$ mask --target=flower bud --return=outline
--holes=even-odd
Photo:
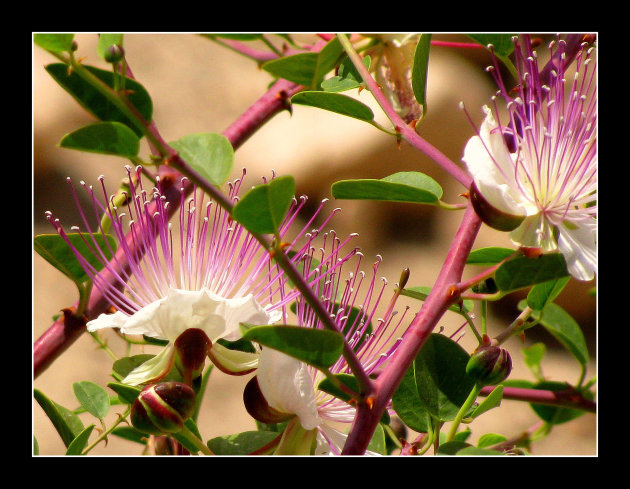
[[[481,346],[474,352],[469,361],[466,368],[466,373],[476,381],[480,385],[497,385],[508,377],[512,368],[512,362],[509,353],[504,349],[497,346]]]
[[[212,348],[212,343],[203,330],[195,328],[189,328],[182,333],[174,342],[176,352],[175,357],[175,366],[181,374],[186,384],[191,385],[192,381],[202,373],[209,350]]]
[[[482,196],[474,182],[473,182],[470,188],[470,200],[476,213],[484,223],[491,227],[500,231],[511,231],[517,228],[525,218],[524,216],[510,214],[500,210],[493,206]]]
[[[260,389],[257,378],[255,375],[247,384],[244,390],[243,395],[244,404],[247,411],[254,419],[263,423],[270,424],[274,424],[282,422],[292,418],[294,414],[281,412],[269,406]]]
[[[104,56],[105,61],[112,64],[117,63],[124,57],[124,52],[123,47],[117,44],[114,44],[107,47]]]
[[[147,434],[154,434],[175,433],[181,431],[184,422],[194,413],[196,395],[192,388],[183,383],[170,381],[147,386],[143,389],[133,403],[130,417],[133,426],[138,430]]]

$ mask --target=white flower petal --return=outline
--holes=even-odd
[[[281,412],[295,414],[300,418],[300,423],[305,430],[315,429],[322,421],[318,414],[313,383],[306,364],[279,351],[268,348],[263,348],[260,357],[257,374],[259,387],[268,404],[273,408]]]
[[[317,440],[317,444],[314,455],[333,455],[340,454],[347,440],[348,436],[335,428],[325,423],[322,423],[319,428],[320,433],[318,435]],[[381,454],[367,449],[363,455],[372,456],[381,456]],[[330,449],[332,444],[334,451]]]
[[[90,321],[86,324],[88,332],[92,332],[100,329],[107,328],[122,328],[130,317],[120,311],[116,311],[115,313],[111,314],[101,314],[95,319]]]
[[[545,252],[553,251],[557,249],[556,241],[553,236],[553,226],[547,221],[542,213],[526,217],[524,220],[510,235],[512,242],[519,246],[540,248]]]
[[[257,303],[251,294],[240,298],[232,299],[224,299],[215,294],[209,293],[209,296],[222,303],[217,310],[225,319],[225,327],[221,337],[229,341],[233,341],[239,339],[241,335],[239,327],[239,323],[246,323],[256,325],[267,325],[277,321],[277,314],[271,315]]]
[[[123,379],[122,383],[129,385],[137,385],[152,382],[158,380],[168,374],[174,362],[174,346],[170,343],[157,355],[134,369]]]
[[[259,353],[255,353],[231,350],[218,343],[214,343],[209,353],[213,363],[221,370],[233,374],[250,372],[257,368],[259,360]]]
[[[587,281],[593,279],[595,273],[597,269],[596,228],[596,221],[591,222],[586,222],[577,224],[571,223],[574,226],[580,226],[572,229],[563,224],[559,226],[558,248],[563,255],[565,259],[569,273],[574,277],[579,280]]]

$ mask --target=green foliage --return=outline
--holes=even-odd
[[[407,287],[401,291],[401,295],[424,301],[431,292],[432,288],[427,286],[417,286],[413,287]],[[469,299],[462,300],[462,305],[456,304],[450,306],[447,310],[461,314],[470,314],[474,308],[474,301]]]
[[[48,262],[67,276],[77,284],[81,284],[89,279],[73,251],[59,234],[43,234],[34,237],[34,250]],[[92,250],[95,246],[90,236],[77,233],[70,233],[66,235],[72,245],[90,265],[98,271],[104,267],[100,260],[100,256],[95,255]],[[93,236],[99,249],[102,250],[107,260],[111,259],[112,255],[109,250],[116,251],[116,241],[112,236],[106,235],[108,245],[105,244],[105,239],[100,233]]]
[[[497,34],[475,33],[473,34],[466,34],[472,39],[485,47],[492,43],[495,54],[502,58],[509,56],[514,51],[514,44],[512,40],[513,34]]]
[[[429,416],[441,421],[452,421],[467,398],[474,385],[474,381],[466,375],[466,366],[470,357],[456,342],[442,335],[434,333],[430,335],[407,372],[393,397],[394,409],[399,417],[411,428],[417,431],[409,422],[415,424],[422,431],[426,431],[426,426],[418,425]]]
[[[208,440],[207,445],[212,452],[217,455],[248,455],[261,450],[267,445],[271,445],[281,437],[281,433],[273,431],[247,431],[241,433],[223,436],[221,436]]]
[[[523,360],[537,380],[543,380],[542,368],[541,367],[541,362],[546,352],[546,347],[544,343],[539,342],[532,345],[528,348],[522,348]]]
[[[51,400],[38,389],[34,389],[34,397],[40,406],[51,421],[54,427],[60,436],[66,448],[69,448],[74,439],[85,429],[79,417],[66,408],[58,404]]]
[[[479,439],[477,443],[477,448],[486,448],[504,442],[508,438],[503,435],[492,433],[488,433],[483,435]]]
[[[516,251],[508,248],[494,247],[487,247],[474,250],[470,253],[466,261],[466,264],[482,266],[490,266],[495,265],[513,254]]]
[[[112,376],[119,381],[123,379],[133,370],[137,367],[141,365],[155,356],[151,354],[140,354],[121,358],[114,362],[112,369]]]
[[[561,253],[551,253],[542,255],[537,258],[530,258],[521,256],[503,263],[497,270],[495,274],[495,280],[496,284],[501,291],[505,293],[527,287],[536,284],[563,278],[569,275],[564,257]]]
[[[297,94],[292,97],[291,102],[295,104],[304,105],[319,108],[365,121],[369,122],[373,120],[374,115],[371,109],[360,101],[348,96],[336,93],[321,91],[305,91]]]
[[[97,384],[87,381],[82,381],[73,383],[73,390],[76,397],[80,403],[89,413],[98,418],[102,419],[106,416],[110,406],[109,396],[105,390]]]
[[[426,94],[426,89],[428,78],[428,65],[430,48],[431,34],[420,34],[418,42],[414,54],[414,58],[411,78],[413,91],[417,101],[422,107],[422,117],[426,116],[427,109]]]
[[[295,193],[295,182],[292,176],[282,176],[274,179],[267,183],[255,187],[245,194],[233,208],[233,217],[251,232],[271,234],[277,232],[290,206]]]
[[[335,363],[343,351],[344,340],[342,335],[332,331],[308,328],[297,326],[257,326],[249,328],[242,337],[251,341],[255,341],[262,345],[282,352],[317,368],[326,369]]]
[[[119,426],[113,429],[111,434],[126,440],[141,444],[146,446],[148,437],[146,434],[142,433],[131,426]]]
[[[110,46],[115,45],[122,46],[123,42],[123,34],[119,33],[100,33],[98,38],[97,49],[98,55],[103,59],[107,60],[107,51]]]
[[[327,92],[339,92],[357,88],[362,85],[362,78],[358,71],[350,59],[346,57],[341,63],[337,72],[337,75],[331,77],[321,82],[321,88]],[[363,63],[366,68],[369,69],[371,61],[369,54],[363,58]]]
[[[570,275],[566,277],[538,284],[533,286],[527,296],[527,305],[532,309],[539,311],[543,310],[546,305],[554,301],[556,297],[560,294],[570,279]]]
[[[138,396],[142,390],[138,387],[132,386],[126,384],[111,382],[106,385],[118,394],[119,399],[123,402],[128,404],[132,404]]]
[[[139,149],[139,136],[127,126],[118,122],[100,122],[85,126],[64,136],[59,143],[60,147],[64,148],[96,153],[106,154],[120,156],[130,158],[137,156]]]
[[[74,38],[74,34],[34,34],[33,40],[35,44],[42,48],[55,53],[71,51]]]
[[[562,424],[577,418],[586,413],[582,410],[553,406],[542,404],[530,403],[531,407],[538,416],[544,421],[552,425]],[[554,391],[563,391],[570,387],[565,382],[546,381],[542,381],[533,385],[534,389]],[[587,399],[592,399],[592,394],[588,391],[582,393]]]
[[[90,434],[91,434],[95,426],[94,423],[86,428],[80,433],[74,439],[67,448],[66,455],[81,455],[88,442]]]
[[[233,166],[234,154],[234,150],[229,140],[221,134],[209,133],[201,133],[187,135],[174,142],[168,144],[178,152],[180,156],[186,163],[203,177],[213,184],[218,186],[223,184],[229,176]]]
[[[503,385],[499,385],[492,390],[492,391],[473,411],[470,417],[474,419],[484,413],[501,405],[503,394]]]
[[[67,66],[62,63],[56,63],[45,66],[46,70],[83,108],[102,121],[110,121],[123,123],[135,132],[141,138],[143,133],[133,122],[89,82],[74,71],[70,73]],[[129,78],[124,78],[125,88],[128,92],[127,96],[130,103],[135,107],[139,114],[147,123],[151,121],[153,110],[153,103],[146,89],[138,82]],[[112,72],[94,67],[85,65],[85,69],[110,88],[114,88],[114,80],[117,75]]]
[[[531,316],[536,320],[566,348],[576,359],[581,365],[586,365],[589,360],[589,355],[587,345],[582,330],[576,321],[561,307],[554,303],[548,303],[542,312],[534,311]],[[519,309],[524,309],[525,305],[524,300],[519,303]]]
[[[336,182],[331,186],[331,192],[334,198],[341,199],[375,200],[395,202],[402,202],[424,204],[435,204],[442,196],[442,187],[430,177],[419,172],[400,172],[381,179],[364,179],[344,180]]]

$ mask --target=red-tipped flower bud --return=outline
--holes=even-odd
[[[190,385],[194,379],[202,373],[208,353],[212,347],[212,343],[203,330],[195,328],[189,328],[182,333],[174,342],[176,352],[175,357],[175,366],[181,374],[185,383]]]
[[[109,63],[117,63],[122,59],[124,55],[124,51],[121,45],[113,44],[108,47],[105,52],[104,57],[105,61]]]
[[[481,194],[477,188],[476,184],[473,182],[470,188],[470,200],[476,213],[484,223],[491,227],[500,231],[511,231],[517,228],[525,218],[524,216],[510,214],[500,210],[490,204]]]
[[[147,434],[154,434],[175,433],[181,430],[184,423],[194,412],[196,395],[192,388],[185,384],[171,381],[147,386],[142,390],[132,405],[131,416],[131,422],[136,429]]]
[[[497,346],[482,346],[475,351],[468,362],[466,369],[466,373],[476,381],[479,385],[497,385],[508,377],[512,368],[512,362],[509,353],[504,349]]]
[[[261,391],[255,375],[248,383],[244,389],[243,396],[244,404],[247,411],[254,419],[263,423],[274,424],[285,421],[293,417],[293,414],[280,412],[273,408],[268,404]]]

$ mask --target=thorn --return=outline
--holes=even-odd
[[[453,299],[455,297],[459,296],[459,290],[457,286],[458,285],[453,285],[449,287],[447,291],[447,296],[449,299]]]
[[[520,333],[520,337],[522,342],[525,343],[525,333],[524,331]]]
[[[415,130],[415,129],[417,125],[420,120],[418,119],[412,119],[408,124],[411,128]]]
[[[465,193],[460,193],[459,196],[464,198],[469,199],[470,195],[470,193],[468,192],[463,192]]]
[[[369,396],[365,399],[365,403],[369,410],[372,410],[375,403],[376,398],[373,396]]]

